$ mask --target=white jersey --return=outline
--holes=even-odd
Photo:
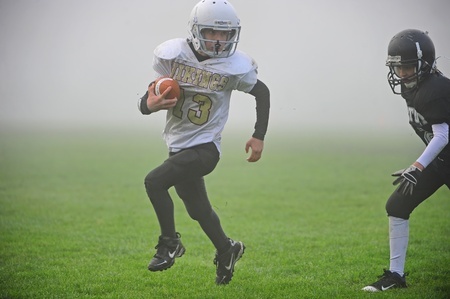
[[[181,90],[181,94],[176,106],[167,111],[166,124],[163,135],[169,149],[174,152],[197,145],[209,142],[214,142],[220,152],[221,135],[228,117],[231,94],[233,90],[248,92],[253,88],[257,80],[257,65],[251,58],[241,51],[237,51],[229,58],[212,58],[199,62],[186,40],[181,38],[167,41],[157,47],[154,52],[153,68],[156,73],[156,77],[168,76],[178,81]]]

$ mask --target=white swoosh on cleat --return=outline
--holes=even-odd
[[[168,262],[164,260],[164,261],[156,265],[157,266],[159,266],[167,263]]]
[[[228,271],[232,268],[234,259],[234,252],[231,257],[230,263],[227,267],[226,265],[225,267]]]
[[[179,247],[179,245],[177,245],[176,249],[172,252],[168,252],[169,257],[173,259],[175,255],[175,254],[177,251]]]
[[[387,287],[382,286],[381,289],[383,291],[385,291],[393,287],[394,286],[396,285],[394,284],[391,285]]]

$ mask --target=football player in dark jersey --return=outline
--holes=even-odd
[[[406,288],[404,269],[409,236],[409,217],[413,210],[437,190],[445,184],[450,189],[450,129],[450,80],[443,75],[436,67],[435,47],[427,32],[411,29],[399,32],[391,40],[388,47],[388,56],[386,64],[389,68],[388,81],[394,94],[400,94],[406,101],[409,117],[409,122],[416,133],[426,145],[425,149],[412,165],[405,169],[392,174],[397,177],[392,184],[399,185],[385,204],[389,220],[390,258],[390,268],[374,283],[363,288],[363,290],[372,292],[383,291],[393,288]]]

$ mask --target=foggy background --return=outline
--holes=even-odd
[[[137,99],[145,93],[148,83],[153,80],[152,53],[156,46],[168,39],[187,36],[187,24],[190,13],[197,0],[171,0],[163,1],[140,0],[0,0],[0,130],[48,128],[59,129],[71,128],[82,129],[102,127],[110,129],[163,130],[165,111],[149,116],[142,116],[137,108]],[[336,1],[312,0],[299,1],[289,0],[265,1],[233,0],[233,4],[241,20],[242,30],[238,48],[253,57],[259,65],[259,79],[266,83],[271,91],[271,115],[268,134],[282,130],[308,131],[315,130],[339,131],[355,128],[366,130],[386,130],[410,133],[404,100],[393,94],[386,80],[388,69],[385,65],[388,44],[392,36],[403,29],[412,28],[428,31],[436,47],[436,56],[442,56],[438,61],[438,66],[446,75],[450,75],[450,1],[382,0],[377,1],[349,0]],[[227,128],[240,128],[252,133],[255,120],[255,103],[252,96],[235,91],[232,98],[230,116]]]

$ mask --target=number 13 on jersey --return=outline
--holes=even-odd
[[[211,99],[207,96],[197,93],[192,97],[192,101],[197,104],[196,106],[191,108],[187,109],[187,117],[189,121],[196,125],[200,126],[207,123],[211,113],[212,103]],[[186,101],[184,91],[181,87],[180,92],[180,97],[176,105],[172,110],[172,114],[176,117],[181,119],[186,111],[183,110],[183,107]]]

